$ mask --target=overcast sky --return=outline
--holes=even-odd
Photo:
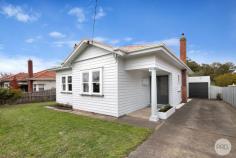
[[[116,46],[136,44],[165,42],[179,57],[179,37],[183,31],[186,36],[188,44],[188,57],[201,63],[210,63],[214,61],[223,62],[230,61],[236,63],[236,1],[232,0],[199,0],[195,1],[183,0],[174,0],[170,1],[166,0],[98,0],[98,4],[94,38],[99,41]],[[0,72],[14,72],[27,71],[26,59],[33,58],[35,71],[52,67],[60,64],[68,55],[72,51],[74,43],[78,42],[82,39],[91,38],[92,34],[93,14],[94,10],[95,0],[34,0],[25,1],[13,0],[0,1]]]

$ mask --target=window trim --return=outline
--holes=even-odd
[[[33,84],[33,91],[36,92],[37,90],[37,84]]]
[[[88,71],[82,71],[81,74],[81,85],[80,83],[81,87],[81,94],[91,95],[90,94],[90,72]],[[89,77],[88,78],[88,82],[83,82],[83,74],[86,74],[84,73],[88,73]],[[83,85],[84,83],[88,83],[88,92],[84,92],[83,89]]]
[[[99,96],[103,96],[103,68],[93,68],[95,69],[83,70],[81,72],[81,84],[80,82],[81,88],[81,95]],[[93,72],[96,72],[94,71],[99,71],[99,84],[100,88],[99,86],[100,91],[99,93],[95,92],[93,92],[93,80],[92,82],[93,77],[92,79],[93,75],[92,77]],[[83,75],[84,73],[88,73],[89,75],[89,79],[88,83],[89,87],[89,91],[88,92],[84,92],[83,89]]]
[[[42,92],[43,91],[45,90],[45,84],[37,84],[38,90],[38,91],[42,91],[40,89],[40,86],[43,86],[42,90],[43,88]]]
[[[72,85],[73,81],[72,75],[67,75],[67,89],[68,92],[72,92],[73,90],[73,83]],[[71,77],[71,83],[68,82],[69,79],[68,78]],[[69,90],[69,84],[71,84],[71,90]]]
[[[72,93],[73,89],[73,76],[71,75],[62,75],[61,78],[61,83],[60,81],[61,85],[61,93]],[[65,90],[63,90],[63,87],[62,78],[65,77],[65,84],[64,82],[65,86]],[[71,76],[72,80],[72,82],[70,83],[68,83],[68,77]],[[69,88],[68,84],[71,84],[72,86],[72,91],[68,91],[70,90],[67,88]]]

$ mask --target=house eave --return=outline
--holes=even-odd
[[[104,44],[99,43],[94,41],[88,40],[84,40],[80,42],[72,52],[65,60],[62,64],[62,67],[66,67],[66,66],[68,67],[79,54],[90,45],[93,46],[109,51],[111,53],[112,53],[116,54],[120,56],[124,56],[125,54],[125,52],[119,49],[115,49],[112,47],[107,46]]]
[[[165,44],[158,44],[160,45],[155,45],[155,46],[139,50],[132,51],[128,53],[128,54],[124,56],[126,57],[130,57],[140,55],[155,53],[159,51],[162,51],[163,52],[170,57],[170,59],[174,60],[177,64],[181,66],[182,68],[187,70],[188,74],[192,74],[193,72],[189,67],[174,54]]]
[[[56,71],[67,70],[71,70],[73,68],[70,66],[64,66],[66,67],[60,66],[62,67],[57,67],[49,69],[47,70],[52,71]]]

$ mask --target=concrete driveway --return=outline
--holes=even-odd
[[[228,139],[231,143],[232,148],[230,154],[223,157],[235,158],[236,156],[236,109],[225,103],[220,101],[215,101],[195,99],[185,105],[160,126],[147,140],[134,151],[130,153],[129,157],[132,158],[186,158],[190,157],[193,158],[209,158],[222,157],[216,154],[214,147],[216,140],[223,138]]]

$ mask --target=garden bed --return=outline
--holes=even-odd
[[[159,109],[158,114],[159,118],[162,119],[166,119],[172,115],[175,111],[175,107],[173,107],[169,105],[164,105],[163,107]]]
[[[73,109],[72,105],[65,104],[55,103],[55,105],[52,105],[52,107],[63,110],[73,110]]]

